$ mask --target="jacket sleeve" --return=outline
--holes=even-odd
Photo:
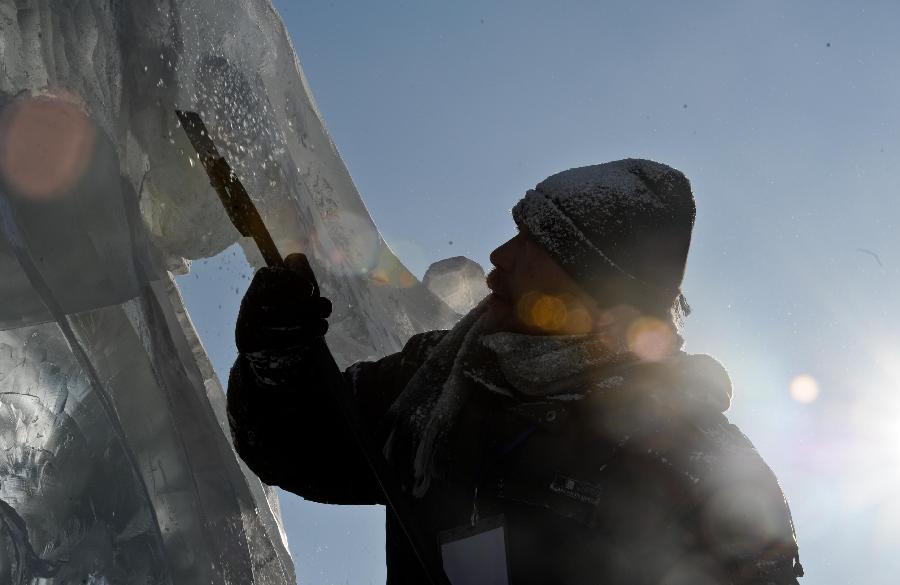
[[[798,578],[803,576],[789,509],[779,487],[747,483],[722,487],[696,510],[697,527],[703,549],[729,578],[732,585],[798,585]]]
[[[340,410],[329,383],[329,351],[323,338],[318,338],[307,345],[276,352],[271,351],[239,355],[230,373],[227,400],[228,415],[235,450],[247,465],[266,484],[275,485],[313,501],[334,504],[383,504],[383,496]],[[412,337],[402,351],[372,362],[358,362],[342,374],[355,396],[361,417],[367,425],[367,436],[373,436],[379,421],[423,361],[440,332],[430,332]]]
[[[698,495],[692,515],[693,528],[698,537],[700,549],[720,567],[734,585],[797,585],[803,571],[800,561],[792,517],[786,499],[774,473],[745,436],[732,424],[721,424],[713,435],[727,448],[705,450],[703,446],[692,450],[696,457],[708,456],[714,464],[704,472],[699,472]]]
[[[718,585],[797,585],[802,574],[790,511],[774,474],[740,431],[721,417],[700,425],[691,423],[629,427],[630,442],[603,461],[596,476],[581,470],[585,477],[596,480],[596,500],[591,510],[588,530],[580,533],[574,529],[560,537],[563,562],[573,583],[670,583],[677,584],[714,583]],[[574,481],[572,497],[592,494],[587,485]],[[580,449],[586,452],[598,453],[609,452],[598,447]],[[571,502],[557,514],[573,509]]]

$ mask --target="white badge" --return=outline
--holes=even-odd
[[[441,532],[438,536],[440,544],[444,571],[452,585],[509,585],[504,518],[500,515],[481,520],[473,527],[467,526]]]

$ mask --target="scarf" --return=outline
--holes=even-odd
[[[541,336],[506,332],[486,333],[486,311],[483,303],[465,315],[437,344],[410,380],[389,411],[385,420],[389,431],[384,450],[387,460],[401,471],[411,465],[404,477],[412,476],[410,490],[415,497],[424,496],[434,478],[442,476],[448,438],[474,389],[491,391],[521,401],[533,399],[558,400],[576,400],[584,397],[583,373],[629,359],[628,355],[610,350],[596,335]]]

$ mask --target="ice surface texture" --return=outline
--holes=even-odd
[[[322,123],[280,19],[267,0],[141,1],[0,0],[0,335],[0,582],[167,583],[292,583],[295,579],[274,497],[236,457],[228,439],[223,394],[170,276],[188,269],[190,259],[212,256],[239,240],[174,116],[174,108],[200,111],[217,144],[253,196],[283,254],[306,251],[336,309],[328,339],[341,365],[394,351],[414,332],[450,326],[456,314],[418,282],[385,246]]]

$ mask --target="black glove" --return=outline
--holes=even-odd
[[[328,328],[327,317],[331,314],[332,305],[329,299],[320,296],[315,276],[305,255],[297,253],[285,258],[284,268],[263,267],[257,271],[242,301],[237,321],[235,337],[238,351],[243,354],[277,351],[308,345],[313,341],[324,336]]]

